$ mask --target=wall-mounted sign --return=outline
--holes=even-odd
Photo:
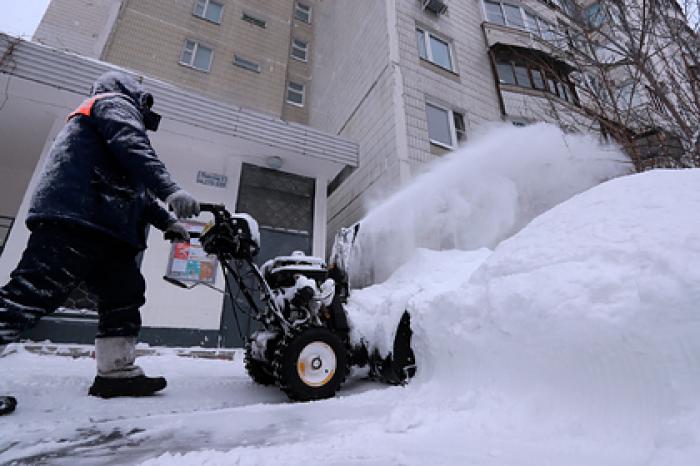
[[[214,256],[206,254],[197,238],[193,238],[189,243],[172,243],[167,272],[167,276],[181,281],[200,282],[214,284],[216,279],[217,261]],[[181,221],[190,232],[200,232],[206,223],[191,221]]]
[[[213,173],[202,171],[198,171],[196,181],[201,184],[221,188],[226,188],[228,179],[226,175]]]

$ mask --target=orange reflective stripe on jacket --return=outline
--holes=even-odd
[[[84,101],[78,108],[68,115],[67,121],[78,115],[91,116],[92,108],[95,102],[103,98],[109,97],[122,94],[114,92],[111,93],[106,93],[98,94],[89,98]]]

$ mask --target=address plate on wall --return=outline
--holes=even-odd
[[[201,184],[221,188],[226,188],[228,179],[226,175],[213,173],[202,171],[198,171],[196,181]]]

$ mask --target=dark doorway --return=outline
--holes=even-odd
[[[259,224],[261,236],[261,249],[255,261],[259,267],[266,261],[277,256],[289,255],[297,249],[311,255],[313,240],[313,234],[315,187],[315,179],[243,163],[236,211],[250,214]],[[256,330],[256,322],[249,323],[247,314],[249,307],[240,295],[231,302],[227,296],[224,300],[221,322],[222,347],[241,347],[244,343],[239,334],[239,328],[244,337]],[[231,286],[236,286],[231,279]]]

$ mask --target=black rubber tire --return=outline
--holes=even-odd
[[[15,398],[11,396],[0,396],[0,416],[9,414],[13,412],[17,406],[17,402]]]
[[[332,398],[343,383],[349,371],[349,359],[347,349],[340,337],[325,327],[308,327],[285,337],[278,344],[273,361],[273,367],[276,383],[288,396],[292,401],[305,401]],[[305,347],[314,342],[321,342],[327,344],[332,350],[336,359],[335,371],[329,380],[320,386],[307,385],[300,377],[297,368],[298,358]]]
[[[252,345],[250,339],[246,342],[244,363],[246,371],[253,381],[258,384],[266,386],[273,385],[275,382],[272,366],[264,362],[253,358],[251,352]]]

